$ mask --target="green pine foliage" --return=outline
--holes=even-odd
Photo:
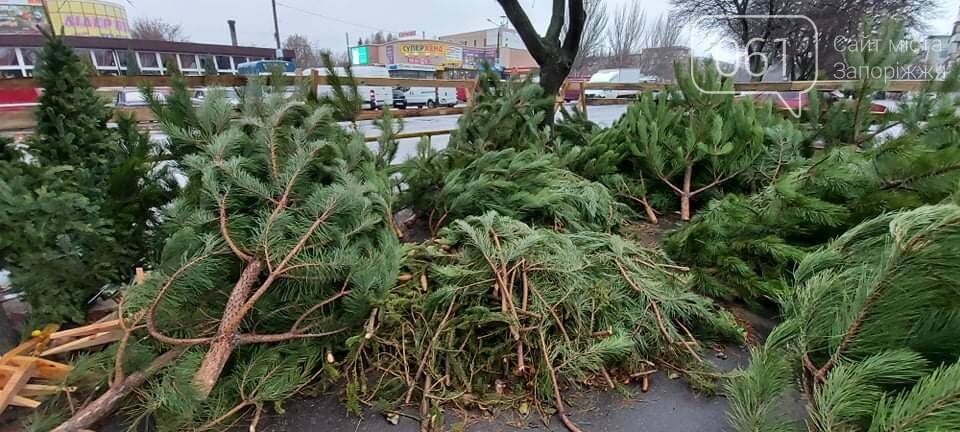
[[[451,134],[449,147],[453,150],[473,155],[510,148],[544,150],[548,144],[549,134],[540,127],[545,113],[552,112],[553,99],[549,95],[544,95],[541,86],[530,81],[518,81],[514,80],[503,82],[493,73],[489,71],[481,74],[469,105],[459,120],[457,129]]]
[[[248,99],[237,122],[229,123],[230,111],[222,110],[223,93],[212,92],[196,112],[199,129],[185,136],[178,127],[166,130],[173,138],[210,137],[196,140],[196,151],[181,162],[188,176],[200,185],[172,204],[164,218],[164,231],[169,233],[159,264],[142,286],[131,288],[125,300],[128,317],[143,317],[154,340],[164,344],[192,346],[175,364],[151,381],[130,413],[137,419],[156,418],[164,430],[227,426],[242,416],[294,395],[316,377],[323,353],[337,351],[347,336],[377,310],[396,278],[403,252],[389,223],[391,183],[360,135],[338,132],[330,108],[305,105],[300,94],[288,97],[279,91],[256,97],[248,87]],[[198,378],[212,357],[218,333],[238,340],[211,389],[204,389]],[[239,300],[250,303],[249,311],[240,311],[230,299],[237,295],[238,280],[250,283]],[[223,327],[234,321],[236,328]],[[230,124],[218,133],[219,125]]]
[[[665,258],[616,235],[586,231],[571,234],[532,226],[493,212],[454,221],[440,232],[438,243],[416,248],[406,267],[416,277],[392,290],[375,324],[347,342],[353,350],[347,363],[355,398],[375,398],[389,406],[417,400],[452,400],[469,404],[510,404],[531,395],[542,402],[554,399],[550,371],[555,371],[561,385],[602,379],[604,373],[637,371],[658,360],[687,367],[696,373],[706,367],[695,359],[693,332],[711,338],[739,338],[739,334],[730,315],[720,312],[708,299],[685,290],[684,275],[674,272]],[[364,371],[372,367],[386,372],[378,387],[369,387]]]
[[[612,127],[597,132],[576,115],[564,114],[564,119],[557,124],[556,151],[567,168],[589,179],[599,181],[615,192],[625,203],[643,210],[649,222],[657,223],[657,211],[680,209],[682,219],[688,220],[693,211],[694,199],[701,195],[712,195],[722,187],[725,192],[757,189],[775,179],[785,168],[800,158],[799,144],[803,136],[788,122],[775,116],[770,105],[757,105],[748,99],[739,99],[719,92],[732,89],[732,81],[721,79],[713,64],[691,69],[676,64],[677,85],[655,93],[645,92]]]
[[[732,89],[732,81],[721,78],[711,63],[702,68],[685,69],[679,65],[675,67],[679,91],[663,91],[655,97],[646,92],[637,104],[632,105],[621,121],[627,129],[632,152],[644,161],[644,168],[651,178],[663,183],[676,194],[680,201],[681,220],[689,220],[691,216],[691,200],[700,194],[722,185],[751,167],[764,150],[764,119],[770,117],[770,106],[758,107],[748,100],[736,100],[731,93],[711,93]]]
[[[921,129],[916,133],[906,133],[877,147],[862,151],[838,148],[789,170],[768,187],[753,195],[729,194],[712,202],[688,224],[670,233],[664,240],[665,251],[674,259],[691,267],[697,287],[710,295],[726,298],[739,298],[751,302],[772,302],[790,289],[784,282],[791,270],[808,250],[839,234],[861,221],[888,211],[913,208],[946,200],[960,183],[960,140],[932,129]]]
[[[755,305],[775,303],[778,297],[789,292],[789,274],[805,253],[863,221],[889,211],[915,208],[944,201],[953,194],[960,182],[960,117],[956,116],[957,100],[952,94],[960,85],[960,68],[955,68],[941,82],[931,82],[910,99],[901,102],[899,113],[889,113],[883,123],[870,126],[866,120],[856,143],[853,136],[831,136],[829,130],[840,129],[838,121],[851,122],[860,103],[838,102],[804,134],[782,123],[765,131],[769,142],[782,143],[781,150],[768,151],[746,173],[773,173],[767,176],[745,174],[742,179],[761,187],[751,195],[728,194],[713,201],[688,224],[668,234],[663,247],[673,259],[691,267],[696,288],[715,297],[742,299]],[[830,144],[825,152],[809,158],[800,157],[799,144],[822,138]],[[874,78],[864,77],[858,88],[871,89],[856,99],[869,101],[878,84]],[[898,135],[881,139],[880,133],[897,126],[903,131]],[[882,26],[884,38],[898,35],[896,26]],[[889,53],[882,64],[890,64],[899,57]],[[830,113],[844,113],[839,118]]]
[[[488,152],[477,158],[464,168],[451,170],[443,179],[443,186],[434,197],[434,208],[441,214],[441,218],[453,220],[470,215],[477,215],[493,210],[501,214],[538,225],[554,227],[558,229],[607,231],[619,222],[622,209],[604,185],[583,179],[570,171],[557,167],[558,162],[552,155],[539,153],[532,150],[517,151],[513,149]]]
[[[90,85],[86,69],[72,50],[57,37],[49,36],[39,58],[36,79],[44,88],[36,113],[37,123],[35,133],[20,147],[5,146],[0,164],[0,246],[0,265],[10,270],[13,287],[23,292],[33,309],[34,322],[83,322],[87,303],[102,290],[118,286],[133,272],[134,267],[143,265],[151,251],[158,210],[178,192],[170,172],[156,165],[157,151],[146,136],[137,133],[129,119],[119,118],[117,131],[106,127],[112,113]]]
[[[486,74],[481,78],[478,91],[454,132],[446,149],[438,151],[431,148],[429,141],[420,141],[416,156],[406,161],[399,167],[404,187],[399,200],[401,206],[412,208],[427,220],[433,233],[444,224],[469,215],[480,215],[492,210],[528,223],[550,226],[560,229],[608,231],[618,224],[626,208],[617,202],[609,189],[602,184],[580,176],[565,167],[565,162],[555,155],[554,147],[570,140],[582,140],[598,128],[594,125],[582,123],[582,117],[568,114],[568,121],[561,123],[562,139],[551,139],[551,133],[540,128],[545,109],[552,101],[542,96],[542,88],[533,83],[516,81],[500,82],[494,75]]]
[[[48,35],[46,44],[41,52],[34,77],[38,84],[45,90],[38,99],[39,105],[35,113],[37,124],[35,133],[29,145],[31,154],[41,166],[68,165],[80,170],[90,170],[81,181],[96,182],[99,178],[97,169],[102,169],[113,148],[107,123],[113,114],[104,100],[97,95],[88,78],[90,72],[80,61],[76,54],[60,38]]]
[[[357,115],[362,111],[364,95],[359,94],[354,76],[349,65],[345,65],[343,77],[337,73],[335,64],[329,53],[321,53],[321,60],[327,72],[326,76],[330,89],[329,93],[317,98],[318,103],[332,108],[334,116],[340,120],[348,120],[355,123]],[[311,94],[315,96],[317,89],[310,89]]]
[[[860,431],[953,430],[960,424],[960,385],[957,379],[960,346],[952,336],[960,329],[957,311],[956,281],[960,272],[960,206],[938,205],[883,215],[859,224],[824,247],[804,257],[797,270],[796,290],[782,298],[785,321],[774,330],[764,347],[754,352],[752,365],[730,384],[731,420],[737,431],[793,430],[778,413],[783,407],[779,402],[795,375],[799,375],[803,390],[813,399],[807,408],[807,429],[819,431],[845,430]]]

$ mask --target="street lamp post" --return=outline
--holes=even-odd
[[[502,38],[503,28],[505,24],[504,20],[506,17],[501,15],[500,19],[501,19],[500,23],[497,23],[492,20],[488,18],[486,20],[492,24],[497,25],[497,34],[496,57],[496,64],[501,64],[501,52]]]
[[[274,36],[275,36],[276,47],[275,58],[279,60],[282,56],[282,53],[278,23],[277,11],[276,6],[276,0],[271,0],[272,5],[273,19],[275,30]]]

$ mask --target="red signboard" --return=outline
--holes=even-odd
[[[413,37],[417,36],[417,31],[403,31],[398,33],[398,37]]]

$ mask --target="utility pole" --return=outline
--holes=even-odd
[[[274,37],[275,35],[276,49],[275,58],[280,59],[283,53],[281,47],[278,20],[276,4],[276,0],[271,0],[272,5],[273,19],[275,30]]]
[[[227,22],[231,39],[232,46],[238,46],[238,42],[236,30],[236,21],[232,19],[226,21]]]
[[[506,16],[501,16],[499,24],[488,18],[487,17],[487,21],[493,24],[497,25],[497,34],[496,57],[496,64],[501,64],[501,46],[503,42],[502,38],[503,36],[503,31],[505,24]]]
[[[49,27],[50,34],[56,37],[56,30],[52,21],[48,4],[46,0],[42,0],[41,5],[46,19]]]

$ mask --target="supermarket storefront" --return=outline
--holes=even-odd
[[[387,67],[391,76],[401,78],[422,78],[463,79],[474,78],[483,63],[495,64],[497,51],[495,47],[471,48],[449,42],[436,40],[398,40],[376,45],[364,45],[351,48],[351,60],[354,65],[374,65]]]

